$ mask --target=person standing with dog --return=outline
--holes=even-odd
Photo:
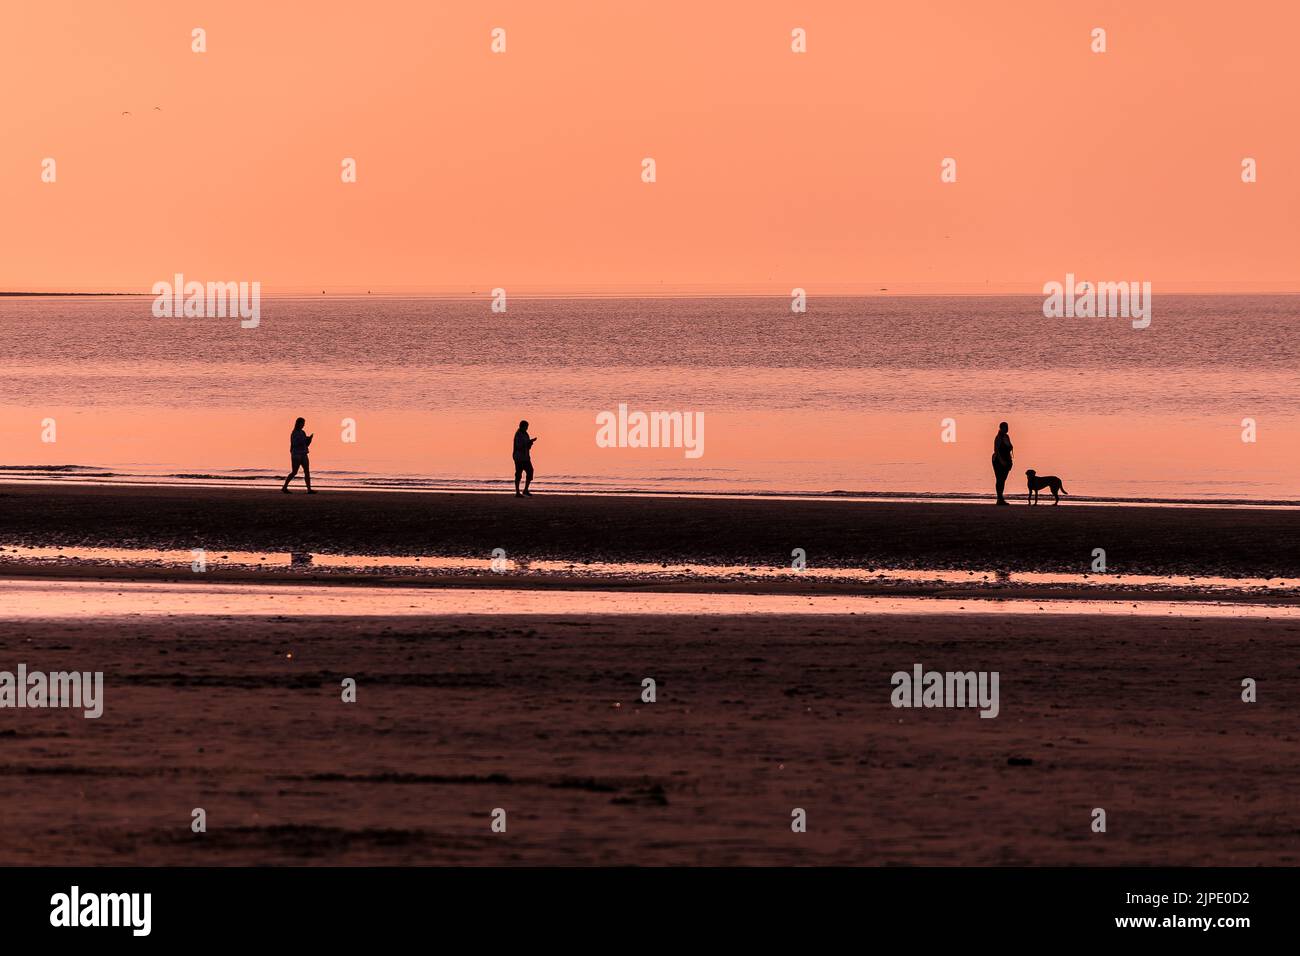
[[[996,505],[1009,505],[1004,496],[1005,482],[1012,468],[1012,456],[1013,446],[1009,436],[1009,427],[1006,421],[1000,423],[998,432],[995,438],[993,447],[992,464],[994,473],[997,499]]]

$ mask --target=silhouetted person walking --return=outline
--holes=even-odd
[[[1005,481],[1012,468],[1012,456],[1013,446],[1009,437],[1008,422],[1002,422],[999,427],[999,431],[995,438],[993,447],[992,464],[994,470],[997,499],[996,505],[1009,505],[1004,496]]]
[[[529,423],[525,420],[520,422],[513,441],[513,459],[515,467],[515,475],[514,480],[517,497],[522,496],[532,496],[528,489],[534,476],[534,469],[531,460],[531,446],[537,439],[528,435]],[[524,489],[521,494],[519,485],[520,477],[526,475]]]
[[[296,475],[301,467],[303,472],[308,494],[314,494],[311,485],[311,480],[309,464],[309,447],[314,435],[307,435],[304,430],[305,418],[299,417],[296,421],[290,440],[290,446],[292,470],[286,478],[282,487],[282,492],[287,494],[291,493],[288,488],[289,483]]]

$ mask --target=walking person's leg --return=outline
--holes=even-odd
[[[514,477],[515,493],[518,498],[522,496],[520,489],[520,480],[523,473],[523,467],[519,462],[515,462],[515,473]]]
[[[526,476],[523,495],[530,495],[529,486],[530,486],[534,476],[534,469],[531,460],[524,465]]]
[[[290,493],[288,490],[288,486],[290,482],[296,475],[299,469],[300,462],[296,458],[292,460],[292,469],[285,479],[282,488],[282,493]]]
[[[996,497],[996,504],[1006,504],[1004,496],[1005,483],[1010,471],[1010,467],[1003,467],[994,462]]]
[[[305,457],[302,461],[302,467],[308,495],[315,493],[312,489],[309,463],[309,459]]]

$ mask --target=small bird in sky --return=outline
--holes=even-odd
[[[131,115],[129,111],[123,111],[120,115],[127,116]]]

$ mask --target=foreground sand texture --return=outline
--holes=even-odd
[[[7,623],[0,641],[5,666],[103,669],[107,709],[99,721],[60,711],[0,711],[0,863],[7,864],[1160,864],[1293,865],[1300,860],[1300,739],[1295,722],[1300,636],[1298,620],[955,616],[603,617],[449,617],[426,619],[146,619]],[[918,662],[936,669],[1000,670],[1001,715],[988,721],[972,710],[899,710],[889,706],[890,673]],[[1259,703],[1240,702],[1242,677],[1259,680]],[[658,702],[640,703],[641,678],[658,680]],[[1108,833],[1090,832],[1092,808],[1107,809]],[[808,833],[790,832],[793,807],[807,809]],[[341,703],[340,680],[357,679],[358,702]],[[507,809],[508,832],[490,833],[490,812]],[[208,833],[189,830],[194,807],[208,811]]]
[[[1300,573],[1300,512],[1274,509],[1064,507],[615,497],[346,493],[285,497],[272,490],[11,485],[0,485],[0,670],[103,670],[106,712],[96,721],[65,710],[0,710],[0,864],[398,864],[1293,865],[1300,861],[1300,622],[1294,578]],[[1020,586],[1006,605],[965,584],[927,589],[929,613],[880,600],[918,590],[905,580],[820,582],[801,579],[656,580],[643,569],[662,561],[785,569],[796,546],[820,567],[960,569],[983,581],[995,570],[1086,572],[1098,546],[1116,573],[1184,576],[1175,610],[1147,602],[1141,589]],[[96,547],[475,557],[485,564],[469,578],[330,575],[312,569],[207,571],[75,558],[76,550]],[[1000,714],[892,708],[890,675],[919,663],[927,669],[1000,672]],[[518,559],[561,559],[576,567],[535,578],[485,569],[496,546]],[[1203,575],[1277,582],[1230,599],[1205,589]],[[582,578],[579,566],[601,560],[641,568],[616,581]],[[786,613],[735,613],[735,600],[784,593]],[[1036,605],[1082,596],[1111,598],[1083,613],[1039,613]],[[174,595],[220,588],[235,604],[175,604]],[[16,547],[67,547],[69,560],[29,561]],[[815,613],[854,594],[863,613]],[[702,613],[686,600],[715,600],[729,615]],[[507,832],[490,831],[492,809],[507,810]],[[791,832],[792,809],[807,811],[808,832]],[[207,833],[191,832],[192,809],[207,811]],[[640,701],[644,677],[657,680],[657,702]],[[1241,701],[1245,677],[1258,681],[1258,702]],[[343,679],[357,680],[357,702],[341,701]],[[1107,811],[1107,833],[1090,829],[1096,807]],[[544,604],[561,587],[573,602]]]

